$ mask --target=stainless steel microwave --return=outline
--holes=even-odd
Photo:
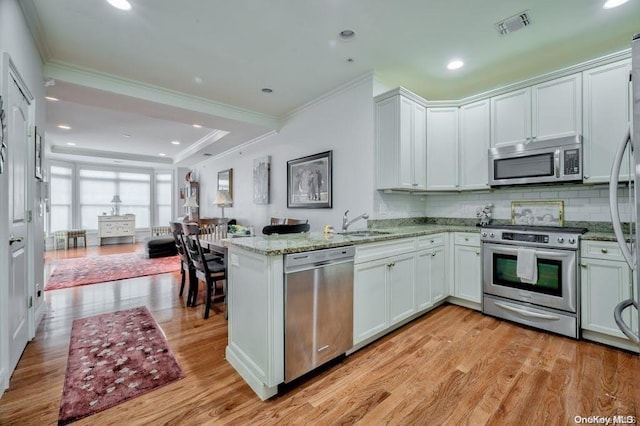
[[[533,184],[562,183],[582,181],[582,142],[581,135],[576,136],[534,141],[526,143],[502,146],[489,149],[489,182],[490,186]]]

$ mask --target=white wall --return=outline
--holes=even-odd
[[[216,191],[217,172],[233,167],[233,207],[225,209],[225,216],[237,219],[239,224],[254,225],[258,233],[271,217],[308,218],[312,231],[320,231],[325,224],[332,224],[337,230],[341,227],[343,211],[349,210],[351,219],[364,212],[373,213],[374,203],[374,166],[373,75],[367,75],[353,81],[293,113],[278,133],[216,158],[208,160],[195,167],[195,172],[200,183],[200,216],[205,217],[220,217],[221,210],[212,204]],[[333,209],[286,209],[287,189],[287,161],[329,150],[333,150]],[[266,155],[271,155],[270,205],[257,205],[253,203],[253,187],[252,176],[253,160]],[[367,222],[353,224],[353,229],[364,227]]]
[[[41,59],[25,22],[18,0],[0,0],[0,52],[8,52],[18,71],[35,99],[35,126],[44,128],[45,112],[43,104],[44,90]],[[8,278],[8,210],[6,194],[8,194],[8,183],[6,174],[0,175],[0,241],[6,243],[0,245],[0,394],[7,387],[9,374],[7,370],[8,362],[7,310]],[[37,322],[43,311],[43,297],[36,298],[35,285],[43,283],[44,259],[43,216],[41,216],[36,201],[36,186],[35,179],[31,179],[29,185],[27,197],[34,214],[34,221],[30,224],[27,249],[29,273],[29,293],[34,296],[34,306],[30,311],[30,335],[34,335]],[[27,170],[30,176],[34,175],[33,147],[29,147]],[[6,88],[0,87],[0,93],[6,93]]]

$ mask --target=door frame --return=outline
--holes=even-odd
[[[8,243],[0,243],[0,395],[7,389],[12,371],[8,371],[9,359],[8,298],[9,274],[8,262],[10,252]],[[11,77],[15,80],[29,103],[28,112],[28,124],[29,134],[33,133],[35,118],[35,99],[8,52],[2,51],[0,55],[0,94],[3,99],[8,99],[8,89]],[[32,219],[27,224],[26,258],[27,264],[27,296],[34,298],[33,280],[34,276],[34,223]],[[9,218],[8,205],[4,208],[0,208],[0,242],[8,242],[9,236],[9,229],[8,222]],[[35,336],[36,320],[35,310],[32,306],[27,312],[28,324],[28,339],[31,340]],[[28,151],[26,157],[26,168],[28,177],[33,176],[35,167],[33,161],[35,148],[28,142]],[[32,179],[28,178],[26,192],[28,210],[33,211],[33,194],[35,185]],[[8,194],[8,187],[7,166],[5,172],[0,175],[0,193]]]

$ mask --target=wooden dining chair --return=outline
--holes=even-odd
[[[218,289],[217,283],[223,282],[220,287],[225,303],[225,318],[227,317],[226,308],[226,268],[224,263],[224,259],[218,256],[211,258],[206,257],[199,240],[200,230],[199,225],[191,224],[183,225],[185,247],[198,280],[202,280],[205,284],[206,289],[204,318],[208,319],[213,297],[216,297],[216,293]],[[197,296],[197,284],[192,296],[194,304]]]
[[[194,286],[197,286],[197,279],[184,244],[184,237],[182,223],[178,222],[170,222],[170,229],[174,239],[177,252],[181,260],[181,284],[179,294],[180,297],[182,297],[185,285],[186,277],[188,274],[189,278],[189,285],[187,299],[187,306],[191,306],[196,301],[192,301],[192,291]]]

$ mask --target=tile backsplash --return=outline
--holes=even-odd
[[[475,218],[477,209],[481,208],[490,203],[493,205],[493,219],[511,219],[511,201],[534,200],[564,200],[565,221],[611,222],[609,207],[609,187],[605,185],[588,186],[582,185],[558,185],[554,186],[527,186],[503,188],[493,190],[474,192],[426,194],[419,195],[378,193],[376,200],[376,217],[381,218],[425,216],[436,217]],[[627,188],[620,188],[618,192],[620,201],[619,206],[620,214],[622,221],[630,221],[630,208]]]

